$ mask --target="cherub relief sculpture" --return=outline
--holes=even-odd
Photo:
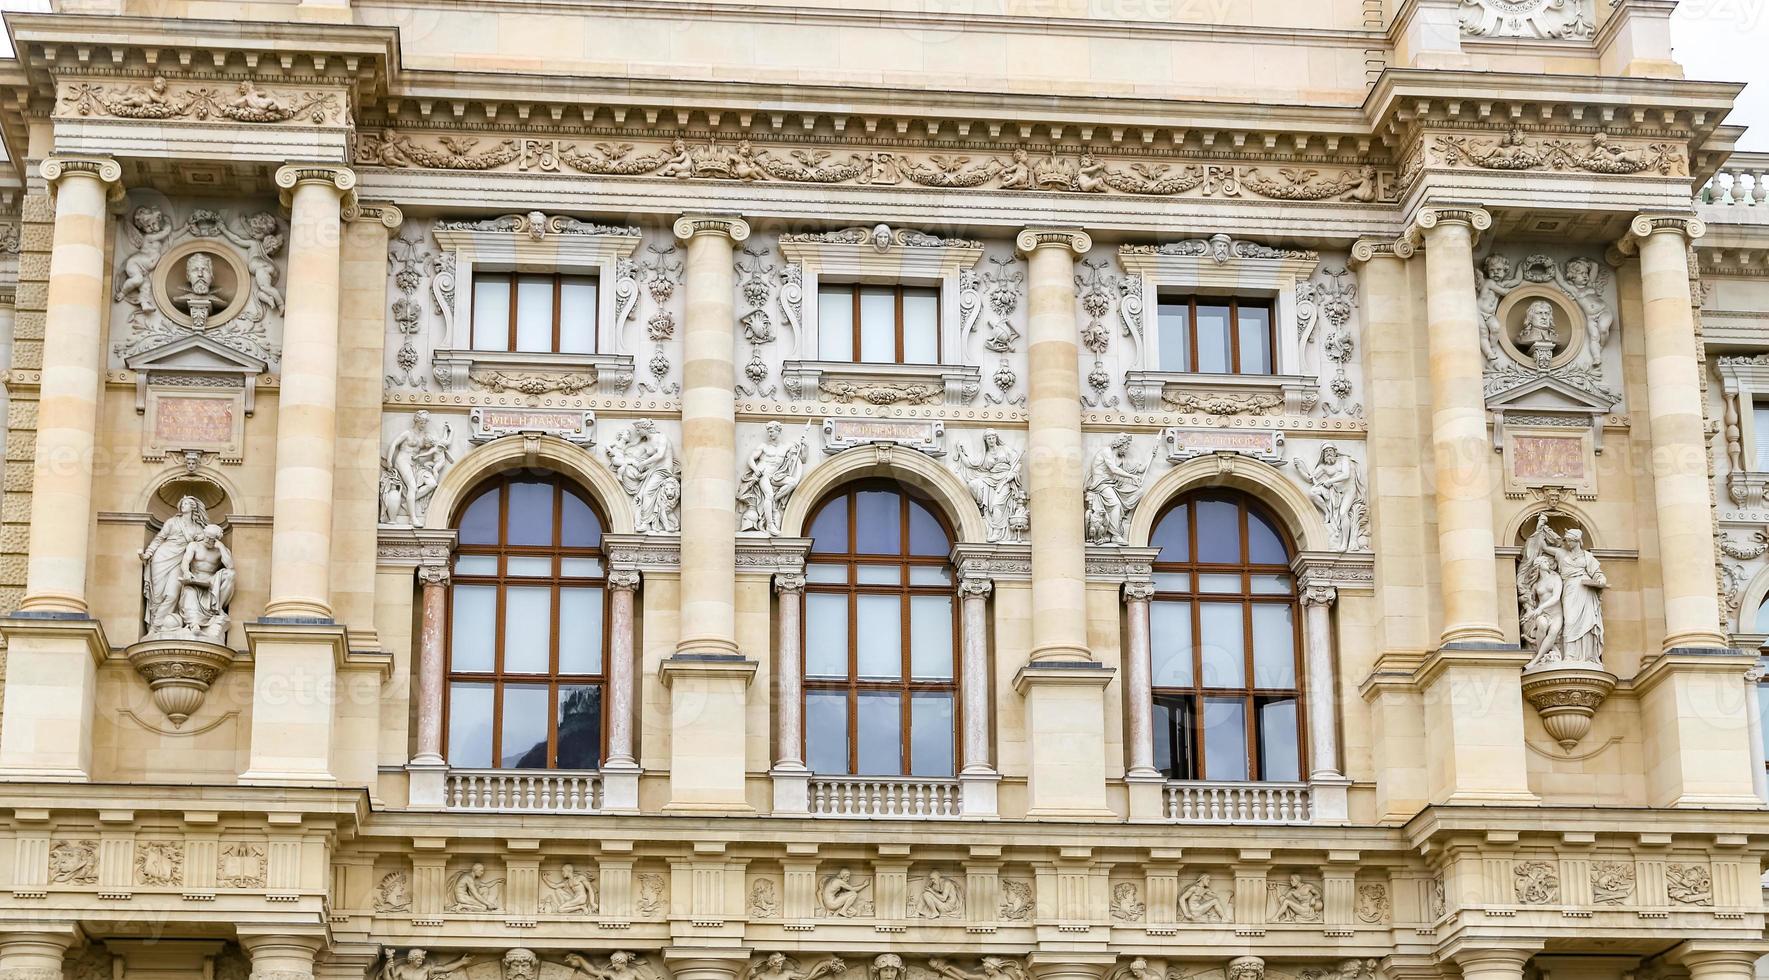
[[[284,298],[279,285],[279,275],[274,259],[284,246],[284,238],[278,218],[269,212],[258,212],[244,219],[241,227],[237,229],[225,223],[218,223],[218,229],[223,236],[245,251],[248,274],[251,280],[249,298],[240,315],[251,320],[262,320],[270,312],[282,313]]]
[[[1574,528],[1558,533],[1548,525],[1549,515],[1545,512],[1537,517],[1535,529],[1525,542],[1517,581],[1521,617],[1520,629],[1526,643],[1536,651],[1528,670],[1559,666],[1581,666],[1602,669],[1603,639],[1602,593],[1609,585],[1598,560],[1584,546],[1582,530]]]
[[[1522,271],[1514,267],[1511,261],[1503,255],[1493,254],[1476,266],[1476,306],[1481,323],[1480,342],[1481,353],[1489,366],[1497,365],[1503,355],[1502,338],[1504,329],[1498,318],[1499,308],[1505,297],[1523,283]]]
[[[150,289],[150,279],[153,271],[165,253],[167,243],[175,230],[159,208],[150,206],[138,206],[124,225],[124,230],[134,251],[124,260],[123,267],[117,276],[118,283],[114,291],[114,300],[143,308],[143,304],[152,304],[151,294],[144,296],[142,291]]]

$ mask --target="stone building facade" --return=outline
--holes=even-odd
[[[1743,979],[1764,950],[1765,771],[1756,650],[1769,632],[1769,157],[1734,153],[1733,84],[1685,81],[1669,50],[1669,0],[1236,0],[1159,5],[649,4],[59,0],[53,13],[6,16],[17,59],[0,67],[6,428],[0,519],[0,980],[365,980],[1164,980]]]

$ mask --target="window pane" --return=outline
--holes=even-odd
[[[1754,622],[1754,632],[1761,633],[1769,632],[1769,601],[1766,601],[1758,607]]]
[[[560,353],[593,353],[595,349],[595,333],[597,309],[597,280],[592,277],[568,277],[561,283],[560,308]]]
[[[511,556],[506,559],[506,570],[508,575],[514,577],[547,577],[553,574],[553,561],[551,557],[528,556]]]
[[[503,709],[501,721],[501,768],[544,768],[548,767],[547,734],[549,716],[547,687],[543,685],[505,685],[503,695]]]
[[[1200,604],[1200,645],[1202,649],[1202,685],[1213,688],[1241,688],[1245,683],[1245,652],[1243,632],[1243,606],[1239,603],[1206,602]]]
[[[564,577],[589,578],[597,578],[602,576],[603,570],[600,559],[590,558],[562,558],[560,562],[561,568],[560,574]]]
[[[1756,456],[1755,470],[1760,471],[1769,471],[1769,401],[1759,401],[1754,403],[1753,411],[1754,437]]]
[[[819,338],[819,358],[823,360],[840,361],[850,361],[854,359],[852,336],[853,326],[853,297],[851,287],[820,287],[819,292],[818,330]]]
[[[472,575],[495,576],[497,572],[498,558],[494,555],[469,555],[463,554],[456,557],[454,568],[455,575]]]
[[[823,583],[846,584],[848,580],[848,566],[844,564],[815,564],[807,566],[806,577],[808,582]]]
[[[473,500],[463,513],[459,522],[459,544],[464,545],[495,545],[498,541],[498,512],[500,493],[498,488],[494,487]]]
[[[1242,575],[1237,572],[1232,573],[1199,573],[1198,578],[1198,591],[1206,593],[1232,593],[1237,594],[1242,591]]]
[[[910,565],[909,578],[910,584],[916,586],[949,586],[952,582],[950,566],[942,565]]]
[[[811,691],[806,694],[806,742],[807,764],[814,773],[829,775],[848,774],[848,723],[846,694],[839,692]]]
[[[1289,555],[1281,537],[1265,518],[1250,508],[1247,513],[1248,537],[1250,555],[1249,561],[1259,564],[1289,564]]]
[[[504,671],[525,673],[548,673],[552,621],[551,612],[552,596],[549,587],[509,587],[505,592],[504,645]]]
[[[1255,306],[1240,306],[1238,310],[1240,374],[1272,374],[1270,343],[1270,312],[1268,308]]]
[[[554,487],[551,483],[523,482],[509,484],[510,501],[507,510],[507,543],[512,545],[549,546],[553,544],[553,535]]]
[[[911,775],[921,777],[949,777],[954,775],[954,715],[952,694],[943,693],[917,693],[911,697]]]
[[[1191,602],[1151,602],[1150,610],[1151,678],[1155,687],[1189,687],[1193,684]]]
[[[889,288],[866,287],[861,289],[861,347],[860,362],[891,363],[896,361],[896,292]]]
[[[599,767],[602,721],[600,686],[562,686],[559,691],[557,767],[563,769],[592,769]]]
[[[902,775],[901,699],[899,693],[863,691],[858,694],[856,722],[858,747],[858,775]]]
[[[1197,514],[1196,522],[1198,535],[1197,558],[1198,562],[1239,564],[1242,560],[1238,508],[1234,502],[1225,500],[1201,499],[1195,502]]]
[[[516,350],[528,352],[551,352],[553,348],[553,303],[554,283],[551,277],[522,276],[518,278],[517,299]]]
[[[858,595],[856,599],[856,616],[857,668],[861,679],[894,680],[902,676],[901,611],[900,597],[895,595]]]
[[[1156,572],[1153,576],[1153,581],[1157,590],[1164,592],[1186,592],[1191,590],[1192,578],[1191,573]]]
[[[452,766],[468,768],[485,768],[491,765],[492,751],[493,686],[487,683],[455,683],[450,685],[448,721],[448,761]]]
[[[1168,779],[1193,779],[1197,777],[1193,764],[1194,726],[1191,719],[1191,697],[1156,697],[1154,703],[1155,762]]]
[[[1290,576],[1282,574],[1254,574],[1250,576],[1252,590],[1253,594],[1287,595],[1293,592],[1293,582]]]
[[[1159,353],[1159,370],[1171,372],[1188,372],[1192,370],[1189,352],[1189,308],[1185,302],[1161,302],[1158,309]]]
[[[911,500],[909,504],[910,528],[910,554],[920,556],[947,556],[951,549],[947,534],[933,513],[917,501]]]
[[[509,346],[509,311],[510,289],[507,277],[475,277],[473,299],[472,348],[476,350],[507,350]]]
[[[1255,687],[1288,689],[1296,687],[1295,660],[1295,638],[1291,605],[1265,602],[1252,605]]]
[[[561,495],[562,532],[561,543],[564,548],[594,548],[599,546],[602,528],[600,519],[584,500],[570,490],[562,490]]]
[[[1188,505],[1182,504],[1171,509],[1162,517],[1151,536],[1150,544],[1161,549],[1155,560],[1159,562],[1190,562],[1188,516]]]
[[[809,536],[813,538],[812,551],[820,553],[842,553],[848,550],[847,496],[840,496],[827,501],[818,512],[810,527]]]
[[[455,671],[491,671],[494,665],[495,641],[496,587],[489,585],[454,585],[452,598],[450,668]]]
[[[1230,312],[1227,306],[1208,306],[1200,304],[1197,310],[1197,319],[1198,371],[1206,373],[1228,373],[1231,369],[1230,324]]]
[[[911,627],[911,659],[912,677],[916,680],[950,680],[953,676],[953,598],[949,596],[915,596],[910,599]]]
[[[876,585],[900,585],[902,581],[902,565],[886,565],[858,564],[855,568],[855,580],[857,584]]]
[[[937,290],[905,290],[903,297],[903,362],[915,364],[939,364],[939,309]]]
[[[1245,703],[1238,699],[1208,699],[1204,701],[1203,742],[1205,757],[1204,778],[1212,780],[1247,780],[1248,774]]]
[[[862,491],[856,494],[856,553],[902,555],[900,497],[892,491]]]
[[[1297,702],[1293,699],[1261,701],[1259,708],[1260,779],[1274,781],[1301,781],[1297,716]]]
[[[806,674],[812,677],[844,678],[848,676],[848,600],[846,596],[812,592],[805,596],[806,611],[804,635]]]
[[[602,668],[604,602],[602,589],[597,588],[562,588],[560,592],[559,645],[559,674],[601,674]]]

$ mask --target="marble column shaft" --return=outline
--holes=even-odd
[[[1125,665],[1127,739],[1129,743],[1129,775],[1146,778],[1159,776],[1153,753],[1152,637],[1150,630],[1150,606],[1155,590],[1152,582],[1127,582],[1123,594],[1128,623],[1128,646]]]
[[[636,719],[634,707],[635,647],[635,600],[640,581],[640,573],[630,570],[614,570],[607,575],[607,586],[610,591],[608,690],[608,713],[609,731],[605,765],[611,767],[631,768],[637,766],[634,735]]]
[[[339,348],[339,304],[342,207],[346,193],[356,184],[353,171],[336,165],[288,165],[275,174],[291,210],[281,380],[278,396],[270,596],[264,614],[270,618],[330,619],[331,541]]]
[[[963,717],[962,730],[963,771],[972,774],[991,774],[995,772],[990,745],[990,699],[991,691],[989,665],[987,608],[993,582],[983,578],[963,578],[959,587],[962,616],[962,642],[960,667]]]
[[[776,678],[777,688],[775,770],[800,770],[804,769],[803,750],[803,717],[802,608],[806,578],[801,575],[776,575],[773,585],[779,596],[777,623]]]
[[[1338,744],[1339,708],[1336,680],[1331,608],[1337,597],[1337,590],[1330,586],[1311,585],[1304,589],[1301,599],[1305,623],[1307,714],[1310,755],[1310,771],[1306,775],[1313,780],[1342,778]]]
[[[1086,633],[1084,450],[1081,423],[1079,356],[1074,276],[1075,260],[1091,248],[1091,239],[1080,231],[1028,229],[1019,234],[1016,245],[1028,261],[1029,426],[1026,474],[1029,498],[1032,580],[1031,660],[1065,661],[1093,660]]]
[[[1643,328],[1647,390],[1647,414],[1652,446],[1650,463],[1655,495],[1666,634],[1662,648],[1719,648],[1728,645],[1722,633],[1714,569],[1716,558],[1712,534],[1712,508],[1686,243],[1703,232],[1700,222],[1688,218],[1641,216],[1633,222],[1631,242],[1638,248],[1644,313]]]
[[[739,653],[735,638],[736,432],[733,396],[735,388],[734,249],[749,236],[749,226],[739,218],[727,216],[684,216],[674,224],[675,235],[686,242],[682,427],[680,635],[677,653],[733,655]]]
[[[88,549],[93,526],[92,507],[95,439],[104,368],[102,327],[107,298],[104,293],[107,196],[122,174],[118,164],[105,158],[50,157],[39,170],[55,191],[55,216],[47,293],[28,554],[26,592],[21,610],[85,615]]]
[[[1498,620],[1490,438],[1488,434],[1483,385],[1484,367],[1476,302],[1473,249],[1475,233],[1491,226],[1491,216],[1475,208],[1427,208],[1415,219],[1426,241],[1427,321],[1433,406],[1433,474],[1435,478],[1443,620],[1440,644],[1504,642]]]
[[[422,599],[422,617],[420,626],[417,704],[417,733],[415,763],[425,765],[443,764],[442,725],[446,664],[447,598],[450,585],[450,572],[447,566],[426,566],[419,569]]]

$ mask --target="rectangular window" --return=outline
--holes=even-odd
[[[819,286],[819,356],[821,360],[869,363],[939,364],[939,291],[935,288],[833,284]]]
[[[594,353],[597,323],[598,281],[594,275],[543,274],[484,272],[473,275],[473,314],[471,348],[482,351],[583,354]]]
[[[1164,295],[1159,298],[1157,324],[1160,347],[1160,370],[1172,372],[1254,375],[1268,375],[1275,372],[1273,312],[1270,300],[1217,297]]]
[[[1198,778],[1195,749],[1195,728],[1192,716],[1192,698],[1188,696],[1155,695],[1154,703],[1155,762],[1167,779],[1178,780],[1189,780]]]

